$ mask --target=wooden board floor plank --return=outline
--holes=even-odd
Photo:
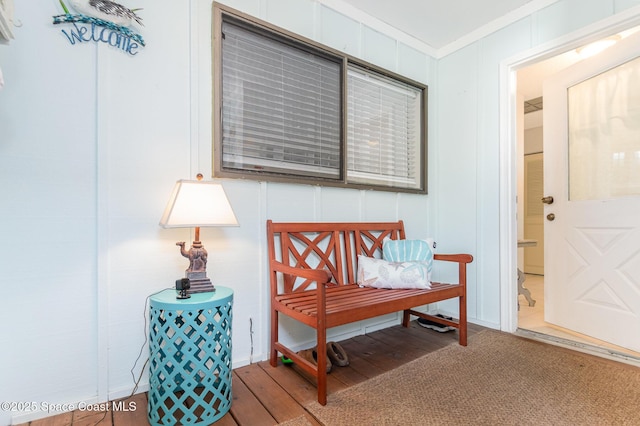
[[[303,378],[311,385],[314,390],[314,395],[313,400],[317,399],[316,379],[308,373],[294,364],[286,366],[291,370]],[[327,376],[327,389],[328,393],[332,393],[346,388],[349,386],[334,376],[330,372]],[[279,366],[281,366],[281,362],[279,361]]]
[[[315,385],[303,375],[298,372],[292,365],[284,365],[279,360],[277,368],[272,367],[268,361],[262,361],[257,364],[277,383],[282,387],[287,390],[292,397],[302,405],[310,402],[316,400],[317,396],[317,390]]]
[[[147,414],[148,410],[147,404],[148,402],[146,393],[141,393],[115,401],[115,404],[111,405],[113,412],[113,425],[115,426],[144,425],[148,423],[148,418]]]
[[[388,371],[394,368],[398,365],[414,359],[403,352],[402,348],[392,347],[383,344],[379,341],[368,335],[361,335],[348,340],[343,346],[347,353],[358,353],[361,357],[384,371]]]
[[[73,417],[73,411],[64,413],[30,422],[30,426],[68,426],[72,425]]]
[[[450,344],[457,344],[459,340],[458,333],[457,331],[453,331],[442,333],[421,326],[415,321],[411,321],[408,327],[397,326],[392,328],[391,334],[392,333],[398,336],[411,336],[411,339],[417,339],[422,341],[430,347],[424,348],[428,350],[431,349],[436,350],[444,347]],[[389,334],[385,328],[384,330],[380,330],[382,333]]]
[[[453,331],[442,333],[419,326],[413,331],[411,326],[407,328],[400,326],[389,333],[387,330],[381,330],[369,335],[373,338],[378,340],[385,345],[398,348],[398,350],[402,352],[408,357],[418,358],[426,352],[439,349],[454,342],[444,343],[446,337],[450,337],[443,334],[453,334],[457,340],[457,333]],[[433,334],[437,334],[441,336],[433,336]],[[437,337],[437,341],[432,339]]]
[[[340,379],[346,381],[348,385],[352,385],[356,384],[383,373],[388,370],[383,369],[372,363],[367,359],[362,357],[356,352],[347,352],[350,360],[350,365],[344,369],[349,371],[349,375],[347,379],[340,376]],[[352,380],[350,383],[348,379]]]
[[[397,336],[397,338],[406,338],[408,344],[414,345],[419,349],[424,350],[428,353],[446,346],[459,343],[459,335],[457,331],[453,331],[442,333],[420,326],[415,319],[406,328],[400,325],[376,331],[378,333]],[[469,323],[468,326],[468,337],[484,329],[484,327]],[[424,348],[420,342],[424,342],[426,346]]]
[[[330,373],[327,376],[327,390],[328,394],[332,393],[337,392],[348,387],[348,386]],[[303,377],[316,389],[316,379],[295,365],[295,364],[290,368]],[[317,389],[316,391],[316,399],[317,397]]]
[[[233,417],[231,413],[227,413],[221,418],[217,421],[215,422],[215,426],[238,426],[238,424]]]
[[[277,423],[267,410],[255,396],[253,393],[237,375],[237,370],[234,370],[232,380],[232,403],[230,413],[236,422],[240,425],[271,426]]]
[[[362,374],[355,369],[346,367],[333,366],[332,370],[330,374],[332,378],[340,382],[344,385],[341,389],[345,389],[355,384],[365,381],[368,378]]]
[[[279,422],[290,420],[305,414],[305,410],[301,406],[290,394],[277,383],[257,364],[253,364],[236,370],[237,375],[265,407],[269,407],[270,414]]]
[[[73,419],[72,424],[75,426],[110,426],[113,424],[112,411],[100,411],[86,410],[84,411],[74,411]]]
[[[397,352],[401,353],[403,358],[407,360],[407,361],[415,359],[421,356],[425,351],[425,341],[418,339],[412,339],[410,335],[387,334],[380,332],[370,336],[390,348],[397,348]]]

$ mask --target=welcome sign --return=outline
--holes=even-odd
[[[135,24],[142,25],[142,19],[136,14],[137,10],[128,8],[122,5],[109,0],[69,0],[76,14],[72,14],[63,1],[59,0],[65,13],[53,17],[53,24],[68,24],[67,28],[62,29],[61,32],[72,45],[90,42],[107,44],[130,55],[136,55],[140,47],[146,45],[142,36],[129,28]]]

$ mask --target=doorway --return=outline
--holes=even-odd
[[[530,248],[515,249],[515,240],[525,238],[521,222],[527,219],[524,205],[530,197],[525,193],[523,179],[525,164],[529,164],[529,159],[525,160],[523,147],[519,141],[517,148],[513,146],[507,148],[516,152],[517,200],[522,200],[522,205],[513,208],[513,212],[517,212],[517,217],[523,219],[502,227],[506,235],[518,236],[505,243],[510,245],[508,258],[520,268],[527,272],[525,285],[531,292],[536,306],[532,306],[512,289],[507,288],[513,281],[506,268],[501,272],[502,276],[512,282],[508,284],[502,282],[502,294],[518,301],[515,305],[506,303],[502,306],[503,330],[510,331],[517,331],[522,334],[529,334],[533,337],[552,341],[570,347],[586,347],[589,352],[592,348],[599,349],[608,354],[617,353],[632,359],[633,364],[640,361],[640,354],[607,344],[576,333],[571,330],[562,330],[544,323],[544,272],[532,270],[528,261],[526,266],[524,251]],[[508,64],[504,74],[506,79],[515,78],[519,86],[521,81],[529,76],[539,74],[545,65],[553,72],[568,66],[562,63],[575,52],[573,48],[565,53],[552,56],[541,53],[537,59],[534,54],[521,60],[519,65],[516,60]],[[513,116],[513,110],[518,112],[510,124],[510,130],[505,133],[522,137],[518,128],[523,122],[521,117],[525,102],[540,96],[527,96],[519,92],[517,96],[512,96],[507,103],[510,110],[509,115]],[[593,39],[594,35],[583,35],[582,39]],[[604,37],[606,30],[600,30]],[[544,250],[544,243],[539,248]],[[534,315],[534,311],[540,313]],[[528,62],[525,66],[520,65]]]

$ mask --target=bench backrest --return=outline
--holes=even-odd
[[[267,226],[270,266],[272,262],[281,262],[288,266],[328,270],[332,276],[331,282],[337,285],[356,284],[357,264],[357,255],[381,258],[384,238],[404,239],[405,235],[403,222],[363,222],[355,223],[337,222],[309,223],[305,222],[277,223],[267,220]],[[284,293],[308,290],[314,284],[309,280],[295,280],[291,275],[283,275]],[[272,291],[275,292],[276,283],[272,282]]]

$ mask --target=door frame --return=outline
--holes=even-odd
[[[499,147],[500,163],[499,214],[500,297],[500,330],[512,333],[516,331],[518,326],[517,259],[517,225],[516,214],[518,157],[517,142],[519,138],[518,132],[523,132],[522,121],[523,109],[520,104],[524,101],[517,96],[517,71],[521,69],[618,32],[640,25],[640,6],[636,6],[547,43],[540,45],[500,62],[500,117],[505,117],[500,122]]]

